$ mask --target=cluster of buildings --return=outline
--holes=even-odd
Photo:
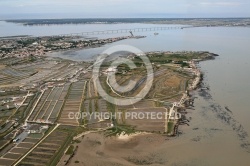
[[[39,56],[43,55],[47,52],[58,50],[65,50],[75,48],[93,47],[126,39],[130,38],[134,38],[133,36],[129,36],[119,37],[104,39],[85,39],[78,36],[67,37],[65,36],[58,36],[56,37],[53,36],[49,37],[36,37],[18,38],[4,39],[0,40],[0,58],[9,57],[20,57]]]

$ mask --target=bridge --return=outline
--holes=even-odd
[[[172,26],[168,27],[159,27],[141,28],[124,29],[112,30],[94,31],[85,32],[75,33],[64,34],[54,35],[49,35],[53,37],[58,37],[58,36],[62,37],[64,36],[68,37],[75,36],[82,36],[86,38],[89,36],[94,35],[112,34],[116,34],[129,33],[138,32],[155,31],[161,31],[168,30],[179,29],[190,28],[193,26]],[[20,39],[36,37],[37,36],[24,35],[20,35],[18,36],[8,36],[0,37],[0,40],[13,39]],[[47,37],[45,36],[40,36],[43,37]]]
[[[180,29],[189,28],[192,26],[175,26],[171,27],[156,27],[144,28],[140,28],[124,29],[112,30],[96,31],[84,32],[78,33],[64,34],[58,35],[61,36],[82,36],[95,35],[112,34],[128,33],[133,32],[138,32],[155,31],[161,31],[165,30]]]

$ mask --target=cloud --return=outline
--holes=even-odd
[[[216,15],[216,14],[230,17],[234,16],[239,15],[246,17],[250,17],[250,4],[249,0],[157,0],[151,1],[153,0],[0,0],[0,16],[4,14],[23,14],[21,13],[30,14],[54,14],[59,14],[63,13],[66,15],[74,14],[78,17],[135,17],[139,16],[143,17],[153,17],[155,16],[160,17],[176,15],[178,16],[182,15],[186,16],[184,14],[200,17],[203,15]]]
[[[239,6],[243,4],[239,2],[238,2],[201,2],[200,5],[207,6]]]

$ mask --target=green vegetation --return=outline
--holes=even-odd
[[[60,126],[57,130],[60,130],[67,131],[69,135],[68,136],[66,140],[63,145],[62,145],[58,151],[57,155],[56,153],[49,165],[57,165],[57,164],[63,155],[64,152],[67,147],[71,142],[75,133],[71,130],[73,129],[68,128],[64,127],[66,128]]]
[[[168,122],[167,134],[171,134],[173,132],[174,126],[174,122],[170,122],[172,121]]]
[[[33,43],[37,41],[37,39],[29,39],[25,40],[18,40],[17,43],[23,45],[23,47],[25,47],[32,44]]]
[[[163,102],[155,101],[155,107],[163,107],[164,105],[164,103]]]
[[[28,135],[30,136],[28,137],[33,138],[39,138],[39,139],[43,137],[43,134],[41,133],[32,133]]]
[[[13,117],[13,118],[17,118],[19,119],[19,123],[23,123],[25,119],[31,110],[34,103],[38,97],[40,93],[39,91],[38,94],[37,92],[34,96],[30,97],[27,97],[26,102],[29,104],[27,105],[26,105],[19,107]]]
[[[67,155],[72,155],[74,152],[74,147],[75,146],[71,145],[70,146],[66,152]]]
[[[145,159],[139,159],[134,156],[130,156],[126,158],[126,160],[136,165],[152,165],[153,164],[152,160],[153,160],[152,156],[149,156]]]
[[[30,55],[29,58],[30,63],[31,62],[35,62],[37,59],[34,55]]]
[[[158,63],[162,64],[169,63],[174,62],[172,63],[180,64],[184,67],[188,65],[187,63],[183,62],[184,61],[189,61],[193,59],[202,59],[206,57],[207,56],[206,53],[208,52],[197,53],[199,52],[190,52],[188,53],[167,53],[169,54],[161,53],[156,53],[151,55],[147,55],[149,59],[152,63]]]
[[[14,49],[12,48],[0,48],[0,51],[3,51],[7,53],[12,51]]]
[[[81,141],[77,139],[75,140],[73,140],[72,143],[81,143]],[[84,136],[85,135],[81,136],[84,137]]]

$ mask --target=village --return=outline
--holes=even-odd
[[[51,36],[31,37],[27,36],[29,37],[18,37],[2,38],[0,41],[0,57],[18,57],[23,58],[33,56],[41,56],[46,54],[47,52],[64,50],[71,49],[78,49],[94,47],[98,47],[102,45],[127,39],[131,38],[135,38],[142,37],[144,36],[128,36],[118,37],[103,39],[89,38],[85,38],[82,36]]]

